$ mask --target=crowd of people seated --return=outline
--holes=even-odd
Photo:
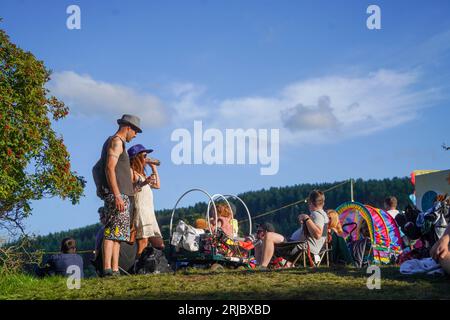
[[[114,135],[107,137],[101,149],[100,158],[93,168],[93,176],[96,187],[96,193],[105,204],[99,209],[100,219],[103,226],[99,233],[96,260],[101,261],[99,268],[101,276],[117,276],[121,274],[119,270],[119,258],[126,253],[132,261],[157,250],[160,254],[165,244],[155,214],[152,189],[160,189],[160,181],[157,167],[160,162],[147,156],[154,151],[138,143],[127,149],[125,145],[142,132],[140,118],[134,115],[125,114],[117,120],[118,128]],[[280,253],[280,247],[289,248],[287,244],[294,243],[294,250],[308,253],[308,258],[316,263],[324,251],[331,246],[331,259],[335,263],[353,263],[361,267],[371,244],[369,230],[365,221],[361,219],[356,227],[357,237],[343,237],[347,234],[340,224],[337,212],[333,210],[325,211],[325,194],[318,190],[313,190],[308,197],[308,212],[299,214],[294,232],[288,237],[276,232],[274,226],[268,223],[260,225],[254,238],[239,239],[238,223],[229,205],[224,203],[217,204],[216,209],[209,212],[210,220],[200,219],[195,222],[196,230],[206,233],[219,233],[224,242],[248,249],[253,248],[257,264],[263,269],[269,267],[274,257]],[[405,240],[419,238],[424,234],[423,228],[431,226],[434,212],[417,216],[422,219],[420,227],[416,223],[416,214],[401,213],[397,208],[397,198],[390,196],[384,200],[384,209],[399,224]],[[76,254],[76,244],[74,239],[63,239],[60,254],[53,255],[48,259],[46,267],[39,271],[43,274],[66,274],[68,266],[78,266],[82,270],[83,262],[80,256]],[[448,226],[445,232],[433,233],[431,238],[423,238],[429,245],[426,252],[441,262],[448,271],[450,258],[448,253],[449,231]],[[137,243],[129,255],[125,249],[129,243]],[[292,266],[297,261],[287,258],[283,266]],[[147,176],[146,167],[151,168],[151,174]],[[441,229],[445,228],[446,224],[440,224]]]
[[[299,258],[298,254],[304,252],[308,252],[308,258],[313,260],[314,264],[321,260],[320,254],[325,251],[329,251],[329,262],[336,264],[353,265],[361,267],[367,263],[365,260],[370,252],[370,233],[366,222],[362,219],[355,228],[358,235],[356,241],[346,241],[344,231],[337,212],[331,209],[324,211],[325,201],[325,195],[320,190],[313,190],[308,197],[308,213],[301,213],[298,217],[298,226],[292,234],[288,237],[282,235],[276,232],[272,224],[268,223],[261,224],[257,229],[255,247],[255,257],[258,262],[260,269],[265,269],[269,267],[280,267],[280,258],[283,257],[281,264],[282,267],[292,267],[294,262]]]
[[[251,243],[251,249],[259,269],[273,268],[275,261],[280,267],[294,267],[294,257],[291,251],[282,250],[289,247],[289,244],[293,244],[297,254],[303,251],[308,253],[308,258],[316,261],[317,257],[326,249],[329,253],[328,261],[334,264],[364,266],[364,259],[370,254],[371,242],[369,228],[365,220],[361,218],[355,226],[351,226],[356,233],[355,237],[342,227],[337,211],[332,209],[324,210],[325,204],[325,194],[318,190],[313,190],[308,197],[308,212],[299,214],[297,218],[298,224],[296,228],[290,236],[285,236],[277,232],[272,224],[267,222],[258,225],[255,235],[237,241],[238,228],[234,213],[228,204],[220,203],[216,205],[216,211],[210,210],[210,219],[196,219],[194,226],[199,233],[210,234],[216,230],[220,230],[227,241],[235,242],[241,245]],[[83,271],[83,259],[76,252],[76,244],[73,238],[65,238],[61,244],[61,253],[53,255],[46,261],[47,265],[38,272],[42,275],[67,275],[67,266],[76,265]],[[428,254],[439,263],[446,272],[450,273],[450,255],[448,250],[450,239],[450,229],[448,226],[441,238],[435,242]],[[397,199],[392,196],[385,198],[385,211],[399,222],[405,214],[397,209]],[[133,253],[131,259],[138,258],[143,249]],[[104,240],[100,237],[97,242],[100,247]],[[103,236],[105,230],[101,230],[98,235]],[[280,265],[280,258],[283,262]],[[154,243],[150,242],[150,246]]]

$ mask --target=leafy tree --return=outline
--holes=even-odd
[[[55,133],[51,126],[51,116],[54,121],[62,120],[68,113],[68,107],[54,96],[49,96],[45,85],[50,79],[50,71],[46,69],[42,61],[37,60],[32,53],[24,51],[11,42],[7,34],[0,28],[0,227],[5,229],[14,234],[18,231],[24,232],[23,220],[31,214],[30,201],[50,197],[58,196],[64,199],[69,198],[73,204],[77,203],[82,195],[85,184],[84,178],[71,171],[70,157],[62,138]]]

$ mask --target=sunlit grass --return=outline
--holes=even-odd
[[[68,290],[66,278],[54,277],[39,279],[25,275],[6,276],[0,277],[0,299],[450,299],[450,281],[449,277],[407,276],[401,275],[396,267],[383,267],[381,274],[381,290],[369,290],[366,285],[368,276],[365,271],[352,268],[335,268],[297,269],[274,271],[228,270],[212,273],[207,270],[192,269],[174,274],[167,274],[132,276],[124,276],[117,278],[94,278],[82,280],[80,289]]]

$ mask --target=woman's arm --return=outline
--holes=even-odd
[[[314,238],[318,240],[322,236],[323,230],[323,228],[318,227],[311,218],[311,217],[305,214],[300,214],[298,217],[298,219],[300,223],[305,225],[307,228],[309,232]]]
[[[137,178],[135,172],[131,167],[130,170],[130,171],[132,179],[132,183],[135,184],[137,182]]]
[[[150,164],[150,166],[152,170],[152,174],[153,174],[155,178],[154,182],[150,185],[152,189],[153,188],[156,189],[160,189],[160,180],[158,172],[156,166],[154,164]]]
[[[305,224],[307,227],[310,234],[317,240],[321,238],[323,232],[323,228],[318,227],[311,218],[306,220]]]

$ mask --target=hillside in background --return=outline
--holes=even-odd
[[[301,184],[292,186],[280,187],[247,192],[237,195],[247,204],[252,217],[271,210],[305,199],[311,190],[315,189],[326,190],[338,184],[338,182],[332,183],[310,184]],[[367,180],[357,179],[354,183],[354,200],[382,208],[384,198],[389,195],[397,196],[399,203],[399,208],[403,209],[409,201],[408,195],[415,191],[408,177],[377,180]],[[37,237],[35,246],[46,251],[58,251],[61,239],[70,236],[77,240],[78,250],[94,250],[96,233],[101,224],[94,224],[85,227]],[[254,220],[253,225],[267,221],[273,223],[279,233],[290,235],[297,227],[297,215],[301,212],[307,212],[307,207],[305,203],[301,203]],[[326,193],[326,209],[335,208],[344,202],[350,201],[350,184],[346,183]],[[206,212],[207,203],[200,202],[192,206],[176,209],[175,224],[180,218],[192,224],[196,218],[204,216]],[[156,212],[158,221],[164,238],[168,240],[170,218],[172,209],[164,209]],[[237,208],[237,218],[240,222],[240,231],[248,234],[248,223],[243,221],[248,216],[240,204],[236,204]]]

